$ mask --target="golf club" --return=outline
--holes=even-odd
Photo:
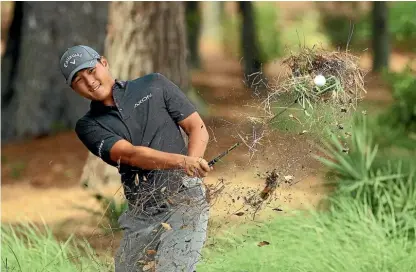
[[[227,150],[216,157],[210,161],[209,160],[208,164],[210,167],[214,165],[216,163],[222,158],[225,156],[231,151],[237,147],[242,143],[239,142],[235,144]]]

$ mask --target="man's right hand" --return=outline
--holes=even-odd
[[[211,170],[213,170],[213,168],[209,166],[207,161],[202,158],[196,157],[185,156],[184,159],[184,169],[187,175],[191,177],[196,177],[201,178],[206,177]]]

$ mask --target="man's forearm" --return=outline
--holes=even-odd
[[[209,139],[209,135],[205,127],[205,126],[201,128],[194,129],[189,133],[188,138],[188,156],[197,157],[204,157],[204,155]]]
[[[178,169],[184,167],[185,160],[185,156],[180,154],[169,153],[160,151],[146,147],[140,146],[135,146],[132,151],[130,157],[129,155],[129,160],[128,164],[134,166],[138,167],[142,169],[150,170],[157,169]]]

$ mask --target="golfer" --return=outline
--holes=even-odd
[[[147,271],[168,272],[180,271],[191,272],[195,270],[206,236],[209,210],[202,181],[212,169],[203,158],[209,137],[204,123],[197,111],[180,89],[162,74],[154,73],[133,80],[119,81],[112,77],[108,61],[89,46],[78,45],[68,49],[60,58],[60,69],[67,83],[75,92],[91,101],[89,111],[77,122],[75,130],[79,138],[88,150],[108,164],[118,168],[129,208],[119,219],[120,226],[124,232],[122,241],[115,257],[115,272]],[[180,128],[187,134],[188,144],[184,140]]]

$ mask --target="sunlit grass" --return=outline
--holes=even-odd
[[[349,197],[339,201],[338,208],[330,212],[316,212],[312,211],[307,214],[298,212],[291,215],[279,217],[268,223],[254,226],[243,232],[236,231],[225,233],[223,237],[212,238],[204,252],[203,262],[199,265],[198,270],[203,272],[218,271],[316,271],[415,271],[416,267],[416,250],[415,243],[408,240],[405,235],[389,239],[383,225],[375,218],[367,207],[354,202]],[[259,242],[267,241],[269,245],[259,246]]]
[[[32,224],[26,223],[15,226],[2,225],[1,229],[2,233],[1,248],[2,248],[1,261],[2,271],[37,272],[43,271],[58,272],[95,271],[104,272],[111,271],[112,264],[111,263],[97,257],[93,249],[85,242],[76,241],[71,237],[64,242],[59,242],[53,235],[50,229],[46,225],[42,229]]]

